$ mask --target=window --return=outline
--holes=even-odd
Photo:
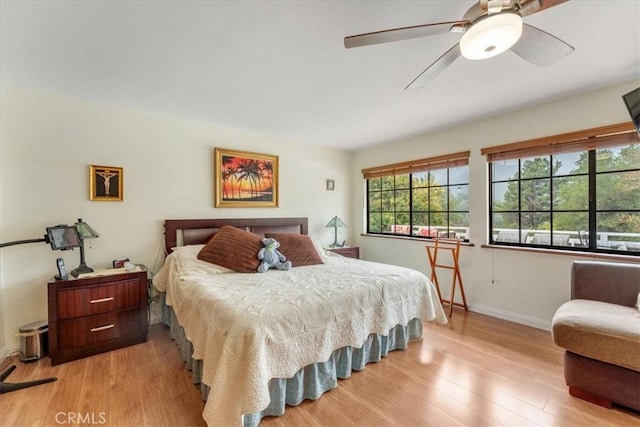
[[[377,167],[363,170],[363,175],[366,181],[367,201],[367,233],[428,238],[445,237],[468,239],[469,209],[469,174],[468,165],[469,151],[454,154]]]
[[[631,125],[626,123],[579,132],[483,149],[482,153],[489,157],[489,223],[491,244],[550,248],[608,253],[621,253],[640,256],[640,138]]]

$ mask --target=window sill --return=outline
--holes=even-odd
[[[483,244],[479,247],[483,248],[523,252],[543,254],[562,255],[566,256],[590,258],[595,258],[611,260],[615,260],[633,262],[640,262],[640,257],[632,255],[613,254],[593,252],[575,251],[570,251],[557,249],[537,248],[533,248],[513,246],[494,245],[488,244]]]
[[[481,244],[482,248],[533,253],[569,256],[575,257],[592,258],[633,262],[640,262],[640,257],[632,255],[613,254],[592,252],[570,251],[555,249],[529,248],[523,247]],[[359,236],[366,237],[401,240],[408,241],[426,242],[433,241],[433,239],[423,238],[419,238],[407,236],[384,235],[361,233]],[[476,245],[470,242],[461,242],[461,246],[475,247]]]
[[[430,242],[437,239],[431,238],[421,238],[409,236],[388,235],[378,234],[373,234],[361,233],[360,236],[365,237],[392,239],[403,240],[407,241]],[[465,242],[461,241],[461,246],[467,246],[472,247],[476,245],[470,242]],[[455,240],[450,238],[441,238],[444,240]]]

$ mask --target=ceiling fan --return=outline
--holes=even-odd
[[[478,60],[493,57],[509,49],[528,62],[541,67],[551,64],[565,57],[576,49],[560,39],[536,27],[523,23],[522,18],[563,3],[568,0],[480,0],[468,9],[461,20],[398,28],[349,36],[344,38],[345,49],[353,48],[435,35],[450,32],[462,33],[461,40],[441,56],[404,88],[421,88],[438,75],[461,55],[468,59]]]

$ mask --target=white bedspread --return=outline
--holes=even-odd
[[[297,267],[287,271],[270,270],[265,273],[223,273],[215,266],[196,259],[198,247],[180,250],[167,257],[164,265],[153,280],[156,289],[166,292],[166,303],[172,307],[194,349],[193,358],[204,360],[203,382],[212,387],[202,415],[209,425],[238,425],[241,421],[241,414],[260,411],[269,404],[268,382],[272,378],[289,378],[305,365],[326,361],[334,350],[346,346],[361,347],[370,333],[385,334],[397,324],[406,325],[412,318],[447,323],[446,317],[433,286],[425,275],[411,269],[345,258],[334,254],[325,258],[325,265]]]

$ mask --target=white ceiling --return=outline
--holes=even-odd
[[[231,2],[125,1],[111,2],[89,1],[0,1],[0,82],[41,88],[110,104],[190,118],[307,143],[351,150],[397,140],[640,77],[640,0],[614,1],[573,0],[525,18],[525,22],[553,34],[575,47],[575,53],[548,67],[539,69],[510,52],[480,62],[460,58],[425,88],[406,91],[402,89],[425,68],[460,39],[455,33],[347,50],[342,45],[346,35],[406,26],[460,19],[474,1],[253,1]]]

